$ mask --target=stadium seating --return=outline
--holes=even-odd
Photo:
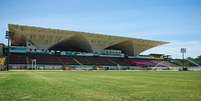
[[[29,60],[31,61],[32,59],[36,59],[38,65],[39,64],[49,64],[60,65],[64,65],[68,64],[69,65],[73,65],[77,64],[72,58],[68,58],[63,56],[29,56]]]
[[[73,57],[81,63],[81,64],[86,65],[117,65],[111,61],[113,60],[110,60],[110,58],[96,57]]]
[[[10,54],[9,61],[10,64],[26,64],[26,56],[24,55]]]
[[[131,66],[148,67],[153,67],[155,66],[160,62],[151,60],[146,59],[142,60],[144,59],[139,60],[139,59],[124,58],[106,57],[99,57],[83,56],[77,57],[79,56],[73,57],[64,56],[48,55],[42,55],[30,54],[26,56],[27,55],[19,54],[11,54],[9,59],[10,59],[11,62],[9,63],[14,64],[31,64],[32,62],[32,60],[36,59],[36,63],[39,64],[56,65],[89,65],[106,66],[118,66],[116,65],[125,66]],[[165,66],[161,64],[157,66]]]

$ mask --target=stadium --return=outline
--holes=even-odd
[[[196,66],[188,61],[179,59],[174,59],[169,55],[152,53],[148,55],[141,55],[142,52],[161,45],[168,44],[168,42],[125,37],[119,36],[113,36],[94,33],[64,30],[45,28],[30,26],[11,24],[9,24],[6,33],[6,37],[8,40],[8,45],[0,44],[0,71],[0,96],[0,100],[5,101],[30,100],[41,101],[39,100],[48,101],[104,101],[109,99],[111,101],[158,101],[162,100],[167,101],[200,101],[201,98],[200,93],[200,66]],[[184,72],[178,72],[178,70],[182,71]]]
[[[0,3],[0,59],[0,101],[201,101],[201,21],[201,0],[112,0],[58,0],[54,2],[47,0],[1,0]]]
[[[8,36],[10,40],[10,46],[8,46],[9,52],[7,57],[7,63],[10,69],[71,69],[85,69],[89,70],[96,69],[94,70],[101,69],[105,70],[118,69],[149,69],[156,66],[161,67],[166,67],[172,65],[168,61],[169,56],[163,54],[159,54],[141,55],[139,54],[151,48],[158,46],[169,43],[167,42],[141,39],[116,36],[105,35],[93,33],[74,31],[54,29],[45,28],[29,26],[22,25],[8,24]],[[162,64],[158,63],[165,62]]]

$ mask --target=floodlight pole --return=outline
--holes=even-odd
[[[7,31],[6,32],[5,38],[7,39],[7,45],[8,43],[7,48],[7,52],[6,65],[6,69],[8,72],[9,68],[9,57],[10,51],[9,53],[10,43],[10,33],[11,32]]]
[[[183,71],[185,69],[186,71],[185,66],[185,64],[184,61],[185,63],[184,59],[185,59],[184,55],[186,52],[186,48],[181,48],[182,58],[182,59]]]
[[[185,67],[184,64],[184,53],[182,53],[182,59],[183,71]]]

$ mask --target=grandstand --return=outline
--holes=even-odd
[[[99,68],[106,69],[148,69],[148,67],[153,67],[159,63],[160,61],[164,61],[164,55],[159,55],[155,54],[149,55],[139,55],[144,51],[151,48],[168,43],[166,42],[158,41],[141,39],[116,36],[105,35],[93,33],[73,31],[54,29],[45,28],[29,26],[9,24],[8,26],[9,32],[9,36],[11,40],[11,45],[9,48],[9,53],[8,62],[10,68],[36,69],[64,69],[68,68],[73,69],[88,68],[95,69]]]

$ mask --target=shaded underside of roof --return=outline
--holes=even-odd
[[[8,24],[8,28],[11,33],[12,42],[14,45],[23,44],[27,41],[28,41],[34,44],[37,48],[46,49],[65,49],[72,47],[80,49],[87,52],[92,52],[96,50],[111,49],[121,50],[125,53],[129,55],[137,55],[146,50],[163,44],[166,44],[167,42],[158,41],[141,39],[115,36],[97,34],[84,32],[72,31],[65,30],[53,29],[37,27],[20,25]]]

